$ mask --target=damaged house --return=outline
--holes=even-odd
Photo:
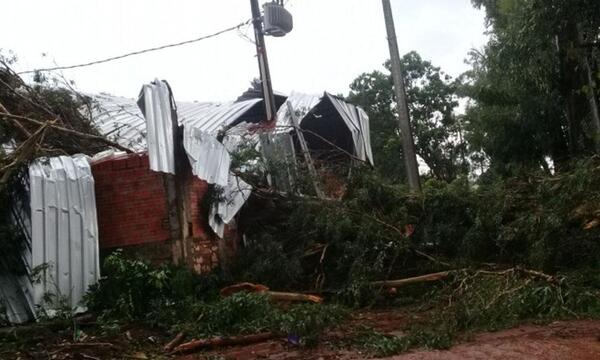
[[[289,96],[276,95],[278,112],[276,124],[264,124],[265,112],[263,101],[257,93],[250,90],[235,101],[224,103],[177,102],[166,82],[157,80],[143,87],[137,100],[102,94],[91,96],[94,103],[90,110],[93,123],[104,136],[132,152],[109,150],[91,156],[65,156],[37,160],[30,167],[25,187],[28,197],[14,212],[16,221],[27,235],[28,246],[24,251],[23,261],[27,264],[27,274],[0,277],[2,288],[0,295],[10,322],[21,322],[34,318],[40,307],[51,308],[42,301],[48,293],[60,296],[74,309],[78,306],[88,286],[99,280],[101,255],[119,248],[132,255],[158,263],[171,262],[185,264],[199,272],[208,272],[234,254],[241,236],[236,229],[236,216],[253,191],[253,185],[243,180],[240,172],[232,167],[236,152],[249,145],[265,158],[281,161],[281,174],[269,176],[268,182],[279,191],[296,191],[296,168],[307,165],[313,176],[322,175],[321,164],[334,163],[348,169],[356,162],[373,163],[369,134],[369,119],[363,110],[328,93],[318,96],[293,93]],[[339,196],[336,186],[314,179],[315,192],[320,196]],[[47,266],[40,280],[33,281],[34,269]]]

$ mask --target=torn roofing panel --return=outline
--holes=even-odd
[[[143,151],[146,147],[146,122],[135,100],[127,98],[101,94],[97,95],[89,95],[93,101],[91,117],[94,124],[99,130],[101,134],[125,147],[129,148],[135,151]]]
[[[355,156],[362,160],[373,164],[373,158],[370,140],[369,127],[369,119],[367,114],[361,108],[349,103],[344,100],[325,92],[323,96],[311,95],[293,92],[288,98],[288,102],[292,105],[292,107],[301,127],[304,120],[311,114],[316,117],[320,115],[314,112],[318,105],[326,105],[322,102],[328,102],[339,115],[352,135],[352,141],[354,145],[355,152]],[[293,130],[291,116],[286,106],[282,106],[278,112],[278,122],[276,132],[289,132]]]
[[[321,101],[321,96],[292,92],[286,101],[291,104],[297,119],[301,123],[302,119]],[[284,105],[279,108],[277,115],[278,120],[277,123],[277,128],[276,132],[288,132],[292,130],[293,123],[287,105]]]
[[[211,184],[216,184],[223,187],[227,186],[228,180],[228,175],[231,161],[229,153],[224,145],[218,141],[216,137],[197,128],[189,126],[185,126],[183,139],[184,143],[184,147],[191,165],[193,174]]]
[[[366,112],[360,107],[356,107],[358,115],[362,138],[365,151],[365,156],[369,161],[371,165],[374,165],[374,161],[371,144],[370,133],[370,127],[369,118]]]
[[[177,116],[171,91],[167,83],[157,79],[153,83],[144,85],[140,93],[138,101],[138,105],[146,120],[147,134],[147,143],[150,168],[154,171],[166,173],[175,174],[174,135],[174,128],[173,121],[176,121]]]
[[[181,123],[186,127],[191,127],[199,129],[206,133],[210,133],[216,135],[219,131],[225,127],[232,126],[238,123],[238,120],[245,116],[254,106],[263,101],[260,99],[250,99],[238,102],[232,102],[220,104],[216,103],[209,107],[206,107],[200,110],[196,109],[191,112],[187,113],[181,110]],[[187,106],[183,105],[184,109]]]
[[[325,93],[325,98],[331,102],[346,124],[352,135],[355,151],[355,156],[364,161],[367,161],[373,165],[373,159],[370,141],[370,137],[368,134],[369,128],[368,121],[369,121],[368,117],[364,111],[358,107],[330,94]]]
[[[147,127],[145,119],[135,100],[127,98],[103,94],[89,95],[94,103],[92,110],[92,121],[99,129],[102,134],[124,146],[136,151],[143,151],[147,149]],[[189,124],[203,131],[216,134],[223,126],[236,124],[247,117],[250,112],[254,111],[261,101],[260,99],[251,99],[233,103],[197,102],[176,102],[177,107],[178,121],[181,126]]]
[[[225,225],[230,223],[249,197],[252,191],[252,187],[241,179],[241,178],[230,172],[228,175],[228,180],[226,185],[223,189],[222,200],[216,203],[211,207],[209,217],[209,224],[215,233],[221,238],[223,238]]]

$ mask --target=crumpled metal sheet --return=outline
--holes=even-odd
[[[353,141],[357,157],[364,161],[368,161],[373,165],[373,157],[370,139],[369,117],[364,110],[337,97],[325,92],[323,96],[303,94],[302,93],[292,92],[286,101],[291,104],[300,127],[303,121],[312,110],[323,101],[327,100],[331,102],[352,134]],[[278,110],[278,120],[276,132],[291,132],[293,129],[293,124],[290,113],[286,104]]]
[[[93,101],[92,111],[92,121],[99,129],[102,134],[121,145],[136,151],[145,151],[147,147],[147,128],[145,119],[134,99],[103,94],[89,94]],[[176,102],[179,125],[191,124],[203,131],[215,134],[226,125],[234,123],[257,103],[261,101],[260,99],[250,99],[235,103],[197,102]]]
[[[302,121],[311,110],[322,101],[322,96],[310,94],[305,94],[297,92],[292,92],[286,101],[292,105],[296,118],[299,122],[299,126]],[[279,108],[277,115],[277,128],[276,132],[290,132],[293,128],[293,122],[287,104],[285,104]]]
[[[91,112],[92,123],[98,128],[100,133],[109,139],[116,142],[121,145],[134,151],[144,151],[146,148],[146,139],[147,135],[146,126],[146,121],[134,99],[103,94],[96,94],[92,95],[88,95],[93,101]]]
[[[361,108],[357,107],[358,114],[361,131],[360,133],[361,135],[364,147],[364,158],[368,159],[371,165],[374,165],[374,159],[372,151],[370,135],[370,125],[369,118],[366,112]]]
[[[360,159],[364,161],[368,161],[373,165],[373,159],[370,141],[369,128],[369,120],[367,115],[363,110],[356,106],[348,103],[337,97],[333,96],[329,93],[325,93],[325,97],[330,100],[342,118],[348,128],[351,132],[353,139],[356,155]]]
[[[223,200],[213,205],[210,210],[209,217],[209,224],[215,233],[221,238],[223,238],[225,224],[230,224],[233,219],[247,200],[252,192],[252,187],[241,179],[241,178],[230,172],[228,178],[227,185],[223,189]]]
[[[200,109],[192,105],[187,109],[189,105],[184,103],[181,105],[180,115],[180,123],[186,127],[191,127],[199,129],[206,133],[216,135],[223,128],[234,124],[254,106],[263,99],[249,99],[238,102],[214,103],[209,106],[204,107]]]
[[[212,211],[210,223],[216,233],[222,235],[224,224],[220,219],[233,217],[243,204],[244,197],[234,196],[231,184],[231,175],[229,171],[231,159],[229,153],[249,138],[254,138],[258,144],[258,133],[253,133],[247,125],[239,122],[261,99],[254,98],[246,100],[221,104],[217,103],[195,103],[177,102],[179,124],[184,126],[184,146],[194,174],[209,183],[218,185],[231,193],[232,198],[225,201]],[[327,93],[322,96],[304,94],[293,92],[286,100],[291,103],[300,126],[303,120],[321,101],[330,100],[352,134],[357,158],[373,163],[373,159],[370,142],[368,117],[363,110]],[[111,124],[109,112],[100,116],[101,121],[96,117],[96,123],[100,122],[102,132],[109,131],[119,128],[120,134],[129,138],[123,140],[112,138],[120,143],[135,143],[138,148],[145,148],[147,136],[149,151],[164,151],[170,147],[157,148],[147,135],[153,133],[149,126],[147,133],[144,124],[138,121],[143,118],[138,108],[127,105],[123,98],[117,98],[117,108],[121,110],[116,118],[120,125]],[[288,134],[293,131],[291,115],[286,104],[278,109],[278,119],[276,128],[270,135],[273,141],[283,135],[292,148],[289,152],[293,157],[293,145]],[[235,125],[227,134],[222,144],[216,138],[218,131]],[[102,96],[97,98],[102,104],[110,103],[110,97]],[[156,118],[150,119],[148,125],[156,124]],[[287,186],[292,187],[291,176]],[[131,119],[130,123],[124,120],[127,116]],[[165,113],[160,109],[157,114]]]
[[[166,173],[175,174],[174,133],[173,126],[174,106],[170,89],[166,83],[157,79],[153,83],[143,85],[142,89],[139,96],[138,103],[146,121],[147,143],[150,169],[154,171]]]
[[[193,174],[211,184],[216,184],[220,186],[226,187],[228,183],[228,177],[231,161],[230,155],[225,146],[212,135],[194,127],[188,126],[184,126],[184,147],[188,157],[192,170]]]
[[[39,268],[40,282],[33,282],[33,303],[48,311],[52,311],[63,301],[74,309],[81,307],[81,301],[89,286],[97,282],[100,276],[99,263],[98,230],[93,176],[87,159],[83,154],[70,157],[64,156],[38,159],[31,164],[29,168],[31,223],[31,268],[34,273]],[[44,303],[46,294],[54,294],[55,303]]]

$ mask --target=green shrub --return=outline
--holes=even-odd
[[[170,271],[166,268],[153,268],[147,263],[143,261],[126,259],[119,250],[106,257],[103,268],[104,277],[96,284],[91,287],[86,295],[85,301],[90,310],[98,312],[109,311],[112,317],[130,320],[142,319],[151,312],[154,304],[153,300],[165,298],[170,288]]]
[[[190,318],[195,320],[187,323],[191,332],[200,336],[231,335],[260,332],[270,330],[272,324],[272,320],[276,314],[277,309],[273,307],[265,295],[241,292],[212,303],[197,303],[190,314]]]
[[[286,334],[298,336],[301,344],[310,346],[315,345],[323,332],[338,325],[350,315],[347,310],[337,305],[305,304],[301,304],[291,307],[288,311],[282,312],[275,320],[276,324],[273,326],[279,331]]]

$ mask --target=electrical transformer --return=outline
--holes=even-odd
[[[264,33],[271,36],[280,37],[284,36],[293,29],[293,19],[291,14],[283,6],[283,5],[277,2],[272,2],[263,4],[264,14]]]

